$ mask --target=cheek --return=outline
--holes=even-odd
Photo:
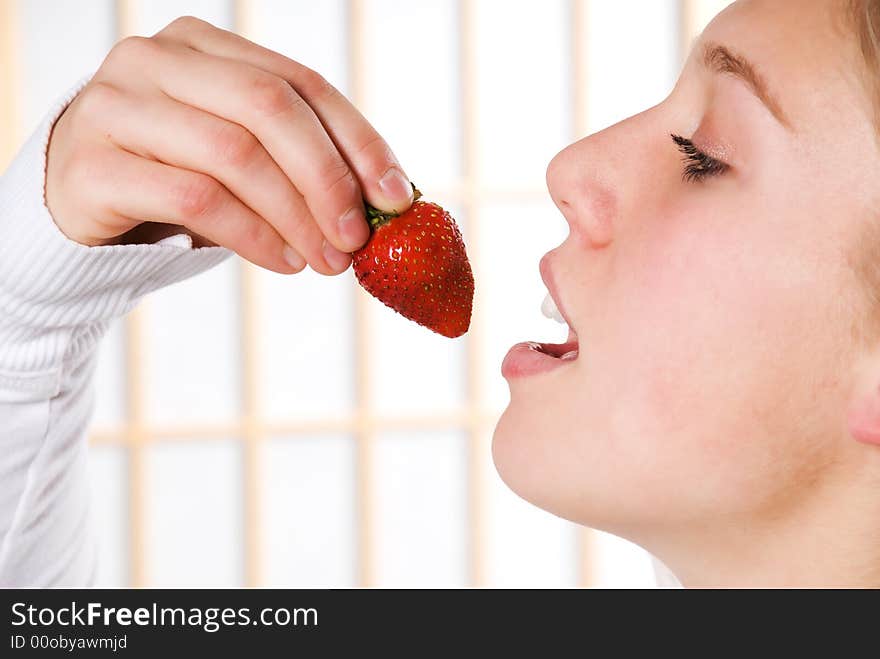
[[[611,343],[606,352],[622,357],[613,374],[620,392],[612,416],[624,462],[650,465],[643,478],[691,477],[700,496],[719,499],[736,506],[761,506],[797,479],[808,480],[826,444],[824,437],[837,420],[830,417],[839,366],[836,352],[846,328],[821,303],[832,295],[826,270],[798,265],[805,262],[803,253],[777,236],[748,234],[748,223],[671,222],[642,242],[632,241],[639,252],[626,260],[627,272],[616,272],[612,303],[617,326],[609,335]]]
[[[774,234],[762,221],[746,222],[741,219],[767,210],[743,208],[741,201],[735,217],[714,219],[709,211],[676,220],[674,212],[661,213],[663,225],[642,218],[638,235],[628,235],[603,253],[566,252],[565,285],[581,335],[581,356],[573,370],[512,384],[512,401],[496,431],[492,454],[501,477],[520,495],[556,514],[623,535],[645,521],[686,524],[746,513],[774,514],[796,501],[835,462],[846,387],[839,379],[849,361],[850,324],[838,291],[853,287],[835,268],[835,255],[815,253],[808,242],[797,243],[781,229]]]

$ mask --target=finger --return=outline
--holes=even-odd
[[[91,165],[77,168],[78,175],[88,177],[92,193],[92,211],[99,222],[130,225],[148,221],[182,225],[217,244],[230,248],[249,261],[276,272],[288,274],[300,271],[305,265],[305,259],[291,251],[276,230],[238,200],[220,183],[206,175],[156,162],[110,146],[88,156]]]
[[[337,274],[348,268],[350,261],[349,255],[334,248],[325,249],[323,237],[304,199],[255,137],[241,126],[171,99],[164,95],[142,98],[111,88],[104,91],[105,98],[98,113],[91,118],[114,143],[129,151],[180,168],[207,174],[221,183],[243,203],[275,228],[285,241],[298,253],[304,256],[314,270],[323,274]]]
[[[255,135],[304,197],[312,215],[329,241],[344,251],[352,251],[365,241],[368,234],[360,185],[312,110],[287,82],[276,76],[245,63],[204,54],[182,45],[158,46],[148,39],[136,43],[155,64],[147,73],[162,91],[176,100],[242,125]]]
[[[191,17],[184,17],[174,22],[160,34],[183,43],[204,53],[245,62],[284,79],[305,99],[317,115],[342,154],[354,169],[365,196],[371,205],[386,211],[403,211],[412,203],[412,186],[388,144],[347,98],[316,72],[295,61],[237,35]]]

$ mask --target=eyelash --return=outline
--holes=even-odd
[[[699,182],[707,178],[723,174],[730,166],[706,154],[697,148],[691,140],[672,133],[671,138],[682,154],[685,166],[682,177],[685,182]]]

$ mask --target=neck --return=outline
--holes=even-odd
[[[666,530],[642,543],[670,569],[685,587],[755,587],[762,588],[785,587],[839,587],[880,588],[880,498],[878,485],[869,488],[849,487],[848,491],[859,496],[819,498],[792,512],[765,516],[743,515],[714,520],[704,527],[681,530],[673,534]]]
[[[864,558],[834,542],[821,547],[792,544],[785,547],[771,547],[764,543],[754,540],[748,543],[721,548],[705,542],[697,551],[667,555],[663,559],[685,588],[880,588],[880,556]]]

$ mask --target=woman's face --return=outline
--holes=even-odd
[[[843,1],[741,0],[716,17],[696,45],[672,94],[657,106],[569,146],[554,158],[546,172],[550,194],[571,228],[568,238],[541,261],[542,277],[579,340],[577,359],[555,359],[524,347],[514,348],[504,362],[512,399],[496,430],[492,453],[502,479],[521,496],[561,516],[628,537],[649,547],[669,534],[718,532],[719,543],[741,524],[770,523],[798,513],[846,483],[859,453],[848,432],[847,417],[864,352],[856,328],[867,307],[865,289],[852,264],[880,181],[870,105],[861,82],[857,39],[842,22]],[[675,143],[672,133],[692,141]]]

